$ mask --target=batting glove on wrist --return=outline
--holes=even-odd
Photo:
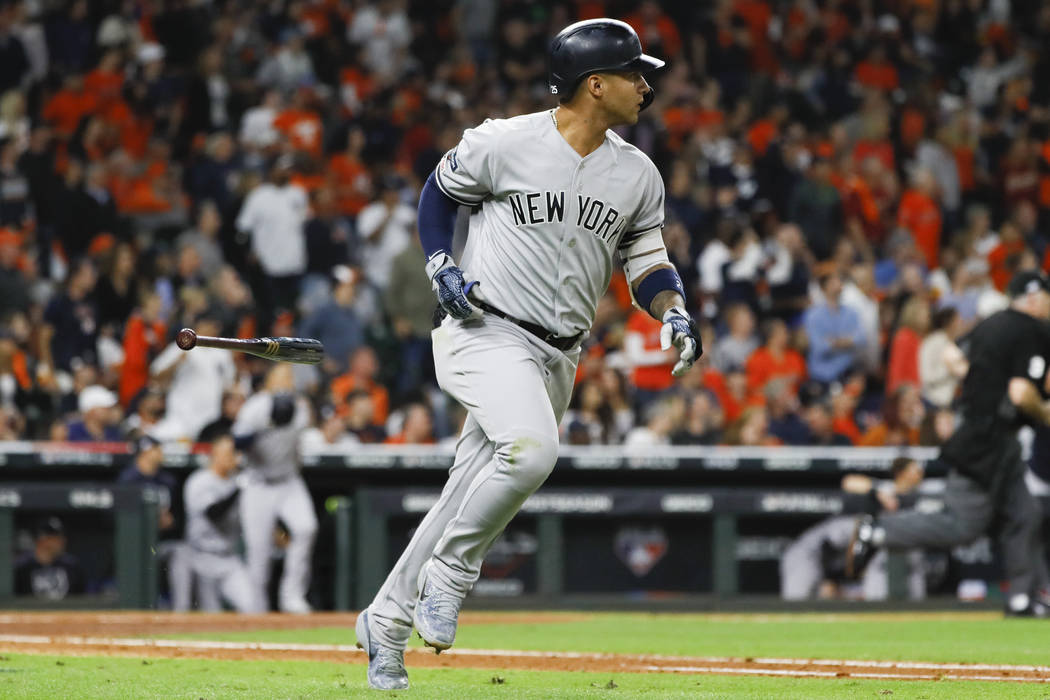
[[[680,358],[672,370],[672,375],[677,377],[687,372],[702,354],[702,344],[696,324],[686,311],[678,307],[672,307],[665,312],[662,319],[663,323],[660,333],[661,350],[667,350],[674,346],[680,353]]]
[[[464,320],[482,317],[482,311],[470,303],[466,296],[470,288],[474,283],[466,284],[461,270],[447,253],[439,252],[429,259],[426,266],[426,270],[439,303],[442,308],[452,317],[460,320]]]

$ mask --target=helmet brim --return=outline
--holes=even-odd
[[[628,65],[628,69],[646,72],[664,67],[665,61],[643,53]]]

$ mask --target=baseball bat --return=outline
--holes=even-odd
[[[243,352],[270,360],[304,364],[319,364],[324,358],[324,348],[322,343],[315,339],[284,337],[268,337],[244,339],[217,337],[199,335],[192,329],[184,328],[176,334],[176,345],[186,352],[197,346],[217,348]]]

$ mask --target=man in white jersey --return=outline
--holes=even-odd
[[[306,599],[310,581],[310,566],[318,524],[312,499],[300,473],[299,439],[310,423],[310,411],[306,400],[293,394],[294,382],[293,370],[288,363],[277,363],[268,371],[263,389],[247,399],[239,412],[231,430],[238,447],[244,451],[244,471],[240,512],[244,530],[247,565],[259,595],[266,601],[273,548],[273,533],[278,517],[285,524],[290,536],[278,593],[278,606],[282,612],[306,614],[312,611]]]
[[[221,612],[223,600],[241,613],[258,613],[266,611],[264,602],[250,576],[246,565],[237,550],[242,535],[237,506],[240,491],[233,477],[237,467],[237,454],[232,436],[225,433],[212,440],[208,465],[198,469],[188,478],[184,487],[184,499],[187,521],[183,564],[191,570],[193,575],[185,578],[186,584],[196,578],[200,610]],[[187,585],[184,590],[173,590],[173,607],[177,612],[190,609],[191,592]]]
[[[581,344],[591,326],[598,301],[605,294],[619,252],[637,304],[663,322],[662,343],[681,352],[673,374],[685,373],[702,351],[696,325],[685,311],[682,284],[667,255],[662,238],[664,191],[661,176],[647,156],[608,129],[636,123],[653,94],[642,74],[664,63],[643,54],[636,34],[626,23],[605,19],[576,23],[561,31],[550,45],[550,84],[562,103],[557,109],[484,123],[465,132],[459,144],[445,155],[421,192],[418,219],[420,238],[428,257],[426,269],[446,317],[432,335],[438,382],[469,411],[446,486],[370,605],[356,620],[357,643],[369,654],[368,681],[373,688],[396,689],[408,687],[402,652],[414,626],[426,644],[440,651],[453,644],[461,602],[477,580],[485,553],[528,497],[545,481],[557,459],[559,421],[568,405]],[[453,223],[459,205],[473,208],[461,269],[451,257]]]

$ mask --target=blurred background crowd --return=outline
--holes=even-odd
[[[677,381],[669,375],[673,360],[659,349],[659,324],[632,306],[622,274],[613,279],[583,353],[572,407],[561,427],[574,444],[935,445],[950,427],[957,381],[943,352],[974,323],[1007,304],[1002,291],[1016,270],[1050,267],[1050,83],[1034,79],[1050,69],[1050,5],[1032,0],[730,0],[661,3],[650,0],[275,0],[3,0],[0,17],[0,439],[121,441],[146,432],[162,440],[203,441],[228,427],[244,399],[258,389],[268,362],[226,353],[179,352],[171,341],[184,325],[215,336],[301,335],[323,340],[329,357],[319,368],[296,367],[295,386],[312,401],[314,426],[306,438],[316,446],[361,442],[425,443],[453,439],[463,416],[434,385],[429,339],[434,301],[415,234],[415,206],[421,183],[465,129],[482,121],[554,107],[546,84],[545,43],[574,20],[613,15],[635,26],[647,52],[668,61],[653,78],[657,100],[624,135],[654,159],[667,182],[665,240],[701,325],[707,361]]]

